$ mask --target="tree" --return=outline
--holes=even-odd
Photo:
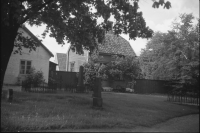
[[[37,46],[36,43],[30,39],[23,37],[18,31],[19,27],[26,23],[39,26],[42,24],[46,24],[46,29],[43,34],[44,36],[49,32],[51,37],[54,37],[59,44],[64,44],[64,39],[71,43],[71,48],[77,52],[82,54],[83,50],[81,49],[93,50],[97,45],[97,43],[101,43],[104,38],[105,30],[108,31],[110,25],[107,21],[112,14],[116,20],[116,22],[113,27],[115,33],[118,34],[123,33],[128,34],[131,39],[138,37],[147,38],[151,37],[153,32],[146,24],[141,12],[138,12],[138,0],[95,0],[1,0],[1,65],[1,90],[2,88],[4,75],[10,57],[13,50],[14,46],[18,48],[17,51],[18,52],[24,47],[34,51]],[[164,7],[170,7],[169,2],[164,3],[164,0],[160,0],[159,5],[164,5]],[[104,21],[101,24],[97,24],[97,18],[103,17]],[[18,43],[21,41],[23,43]]]
[[[169,33],[156,33],[148,43],[146,47],[143,51],[141,55],[140,59],[142,63],[143,73],[145,73],[146,78],[156,79],[173,80],[178,80],[179,88],[183,88],[185,86],[190,86],[190,88],[198,88],[199,72],[199,18],[197,24],[193,24],[194,16],[191,14],[180,14],[180,21],[174,21],[172,24],[173,29],[167,32]]]
[[[34,85],[32,86],[37,87],[43,83],[45,83],[45,78],[44,80],[43,72],[40,70],[41,71],[37,71],[34,67],[32,67],[29,72],[29,75],[26,75],[25,80],[23,82],[25,86],[30,85]]]
[[[159,79],[161,76],[158,77],[156,76],[155,75],[156,70],[158,74],[163,75],[166,77],[165,72],[163,69],[164,65],[162,61],[163,61],[163,55],[165,51],[162,50],[164,50],[163,43],[164,39],[166,39],[166,33],[156,32],[152,38],[147,44],[145,49],[142,49],[142,51],[140,57],[139,56],[142,72],[143,74],[146,79]],[[167,59],[169,59],[168,57]]]
[[[141,74],[141,71],[139,61],[133,56],[128,56],[124,57],[124,56],[121,57],[117,55],[113,55],[112,57],[112,61],[111,61],[106,64],[102,64],[97,61],[102,57],[98,56],[98,52],[95,53],[92,53],[89,62],[84,64],[84,82],[92,86],[94,86],[95,79],[98,77],[104,80],[111,80],[109,81],[116,80],[127,80],[132,81],[133,79],[140,78]]]
[[[113,80],[127,80],[132,81],[133,79],[140,78],[141,72],[140,65],[138,59],[135,58],[137,57],[131,56],[120,57],[116,55],[112,57],[112,61],[108,63],[104,69],[102,69],[103,73],[105,73],[107,75],[108,79]]]
[[[84,63],[83,65],[84,69],[83,74],[84,72],[83,76],[84,74],[84,84],[89,84],[92,88],[94,87],[96,78],[106,79],[107,77],[107,75],[102,71],[104,70],[106,66],[104,64],[100,64],[98,61],[103,57],[101,56],[99,56],[99,51],[96,49],[94,49],[92,53],[91,52],[88,60],[88,63]]]

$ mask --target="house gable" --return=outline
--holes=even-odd
[[[23,30],[23,33],[26,33],[22,35],[28,36],[27,35],[33,39],[42,47],[50,54],[50,56],[54,57],[53,53],[40,42],[42,41],[39,41],[37,37],[36,38],[34,34],[33,36],[33,33],[28,30],[25,26],[21,26],[23,27],[19,28],[19,32],[21,30]]]
[[[70,71],[78,72],[79,71],[79,67],[85,63],[89,61],[88,60],[89,51],[85,50],[83,50],[84,54],[80,55],[78,54],[70,48],[72,46],[70,45],[68,50],[67,53],[67,61],[66,66],[67,64],[67,69],[65,70]],[[70,68],[72,67],[72,64],[74,68]]]
[[[36,42],[40,44],[36,49],[35,52],[33,49],[30,53],[29,50],[29,49],[22,47],[21,54],[19,53],[14,54],[14,51],[18,48],[14,47],[13,50],[13,51],[9,60],[8,64],[4,78],[4,84],[14,84],[17,82],[18,78],[24,79],[25,75],[26,74],[20,74],[21,65],[20,62],[23,61],[27,62],[27,61],[31,62],[31,67],[33,67],[37,70],[41,70],[43,73],[45,81],[48,82],[49,61],[49,60],[53,55],[50,51],[46,49],[40,41],[40,43],[36,40],[33,38]],[[18,32],[22,32],[25,37],[32,37],[33,35],[34,34],[30,35],[30,30],[28,33],[27,30],[29,29],[24,30],[23,26],[22,28],[19,28]]]
[[[56,53],[56,55],[57,59],[56,59],[58,63],[59,72],[60,71],[66,71],[66,65],[67,55],[63,53]]]

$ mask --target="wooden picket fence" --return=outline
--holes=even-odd
[[[66,83],[65,88],[61,88],[60,89],[59,84],[51,84],[43,83],[37,87],[32,86],[34,85],[24,84],[22,82],[22,91],[28,92],[43,93],[54,93],[58,91],[64,91],[73,93],[77,92],[77,87],[79,87],[75,84],[67,84]],[[84,92],[89,93],[91,91],[89,87],[85,85],[84,88]]]
[[[77,91],[77,85],[73,84],[66,84],[65,87],[65,91],[71,92],[74,93]]]
[[[57,85],[55,84],[48,85],[47,83],[43,83],[36,87],[34,87],[34,86],[30,84],[26,84],[22,82],[22,91],[40,93],[55,93],[56,91]]]
[[[74,93],[78,91],[77,88],[78,90],[78,86],[75,84],[66,84],[65,87],[64,91],[65,89],[65,91]],[[91,88],[89,85],[84,85],[83,88],[84,86],[84,92],[86,93],[88,93],[93,90]]]
[[[199,93],[195,92],[188,92],[176,91],[172,91],[168,93],[167,101],[171,102],[175,102],[183,104],[188,104],[195,105],[199,106]]]

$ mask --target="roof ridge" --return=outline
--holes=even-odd
[[[29,35],[35,40],[46,50],[47,50],[48,53],[53,57],[54,57],[54,55],[44,44],[40,41],[39,40],[25,25],[22,25],[21,28],[27,32],[28,32]]]
[[[130,41],[128,41],[120,35],[116,35],[113,33],[109,33],[107,34],[106,32],[105,38],[105,42],[104,40],[103,44],[99,44],[98,49],[99,47],[99,52],[104,53],[118,54],[125,55],[131,55],[136,56],[136,54],[129,42]]]
[[[58,54],[67,54],[65,53],[55,53]]]
[[[128,41],[120,35],[119,35],[121,38],[128,42],[128,43],[132,50],[136,57],[136,54],[134,50],[129,42],[130,41]]]
[[[66,68],[67,56],[62,56],[67,54],[63,53],[56,53],[56,56],[58,64],[59,70],[62,71],[64,70],[65,72]]]

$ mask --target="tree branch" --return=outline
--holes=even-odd
[[[38,7],[38,11],[39,11],[47,5],[51,3],[52,2],[54,1],[52,0],[51,0],[47,1],[47,2],[42,4],[42,5]],[[30,17],[28,14],[27,15],[23,20],[21,23],[22,24],[27,21]],[[31,10],[34,8],[30,9]]]
[[[180,50],[183,55],[185,58],[186,59],[188,59],[186,55],[184,54],[182,50]]]

